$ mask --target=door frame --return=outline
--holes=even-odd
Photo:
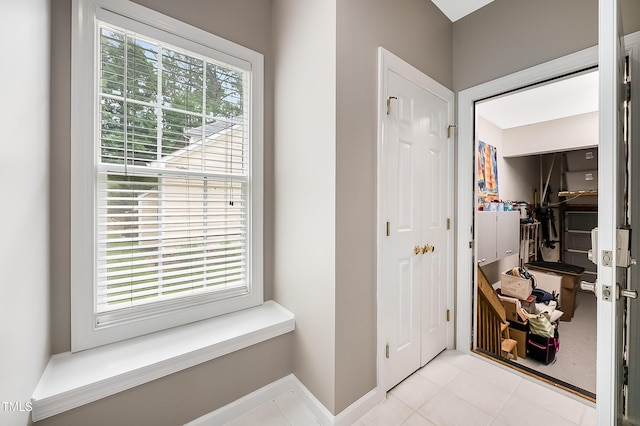
[[[384,368],[386,337],[384,331],[384,305],[382,273],[383,264],[382,247],[383,240],[386,236],[386,219],[383,215],[385,194],[383,190],[385,164],[383,154],[383,149],[387,111],[387,71],[393,71],[447,102],[448,108],[449,121],[453,125],[455,109],[455,96],[453,92],[389,51],[379,46],[378,51],[378,95],[377,150],[377,228],[376,232],[377,240],[377,340],[377,387],[385,390],[384,376]],[[454,256],[455,230],[454,205],[455,197],[452,195],[447,202],[451,220],[451,228],[448,234],[447,273],[448,278],[447,289],[447,304],[450,311],[452,320],[448,323],[447,334],[447,349],[454,348],[454,328],[456,313],[454,295]],[[448,194],[453,194],[455,186],[454,181],[455,174],[454,163],[455,143],[452,135],[448,148],[449,178]]]
[[[456,200],[457,212],[456,263],[456,350],[465,353],[471,353],[475,311],[474,300],[475,287],[474,252],[474,212],[473,195],[475,190],[474,171],[475,112],[474,107],[475,102],[494,96],[578,71],[598,65],[598,45],[506,76],[459,92],[457,101],[458,107],[458,137],[456,165],[457,169]],[[633,62],[637,64],[640,57],[640,31],[625,36],[626,51],[630,56]],[[632,70],[632,80],[636,82],[632,89],[632,101],[637,106],[640,102],[639,86],[640,76],[639,66],[634,66]],[[631,130],[633,135],[639,134],[640,126],[636,120]]]
[[[532,67],[462,91],[458,92],[458,136],[456,165],[457,169],[457,219],[456,266],[457,276],[456,297],[457,311],[456,350],[470,354],[473,345],[472,334],[474,307],[474,258],[474,206],[473,199],[475,191],[474,172],[475,111],[474,106],[475,102],[504,93],[585,69],[598,64],[598,47],[592,47],[573,54]]]

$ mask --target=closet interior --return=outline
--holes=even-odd
[[[591,399],[595,399],[596,373],[596,302],[594,294],[580,289],[582,281],[593,283],[596,278],[596,266],[590,259],[592,229],[597,227],[598,137],[597,69],[589,71],[541,86],[478,103],[476,107],[476,172],[477,180],[474,224],[477,296],[475,346],[478,351],[492,354],[498,359]]]

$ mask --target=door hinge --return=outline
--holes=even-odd
[[[387,109],[387,115],[390,115],[391,107],[391,101],[392,99],[396,99],[397,100],[398,98],[394,96],[389,96],[387,99],[386,103]]]
[[[457,126],[455,125],[448,125],[447,128],[447,138],[451,138],[452,131],[452,128],[457,128]]]
[[[624,95],[625,101],[630,102],[631,100],[631,81],[626,81],[628,82],[624,83],[625,88],[624,91],[625,92]]]
[[[629,370],[628,365],[623,365],[623,385],[628,385],[628,380]]]
[[[388,360],[390,357],[390,348],[388,343],[386,344],[385,355]]]
[[[447,309],[446,314],[446,318],[447,322],[450,322],[450,311],[451,310]]]
[[[450,230],[450,224],[451,226],[450,218],[447,218],[447,222],[446,229],[449,230]]]
[[[386,236],[390,236],[390,223],[388,220],[386,223]]]

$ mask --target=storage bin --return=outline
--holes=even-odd
[[[559,321],[571,321],[574,314],[576,293],[582,279],[585,270],[582,266],[570,263],[545,262],[541,261],[539,262],[533,262],[526,264],[526,267],[536,271],[550,271],[561,276],[561,285],[559,301],[564,314]],[[540,276],[540,273],[536,273],[535,277]]]
[[[596,147],[591,149],[586,149],[580,150],[570,151],[566,153],[567,165],[567,170],[572,172],[575,171],[594,170],[597,169],[598,163],[598,152]]]
[[[522,278],[504,273],[501,273],[501,294],[519,299],[525,300],[531,295],[532,289],[532,283],[530,279],[522,279]]]
[[[547,365],[554,361],[556,354],[559,350],[559,335],[557,329],[553,338],[544,337],[529,333],[527,343],[527,353],[529,357],[537,360]]]
[[[588,259],[588,253],[585,251],[568,250],[565,254],[565,261],[566,263],[582,267],[587,271],[596,272],[598,267],[593,262]]]
[[[573,249],[586,251],[592,248],[591,233],[586,231],[576,231],[568,230],[565,234],[565,246]]]
[[[582,191],[597,190],[598,186],[598,174],[597,170],[589,170],[585,171],[567,172],[565,174],[567,190],[570,191]]]
[[[590,231],[594,228],[598,226],[597,213],[591,212],[581,212],[575,211],[573,212],[566,212],[565,215],[566,221],[565,226],[567,230],[577,230]]]

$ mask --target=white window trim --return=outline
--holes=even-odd
[[[75,352],[107,344],[212,317],[212,304],[201,304],[188,309],[156,317],[151,320],[142,320],[98,329],[94,328],[95,249],[95,216],[95,130],[94,125],[97,116],[95,97],[96,80],[95,76],[96,60],[95,51],[97,33],[96,12],[104,9],[172,34],[178,34],[182,37],[203,46],[208,46],[233,58],[239,58],[251,64],[251,124],[252,151],[250,162],[250,183],[251,205],[250,218],[251,248],[250,257],[251,291],[248,295],[216,302],[214,316],[258,305],[263,302],[263,210],[263,110],[264,98],[263,55],[127,0],[73,0],[72,40],[71,183],[71,351]]]
[[[260,306],[116,343],[76,353],[68,352],[52,356],[32,396],[32,420],[37,421],[64,412],[210,360],[293,331],[295,327],[294,315],[274,301],[268,301]]]

